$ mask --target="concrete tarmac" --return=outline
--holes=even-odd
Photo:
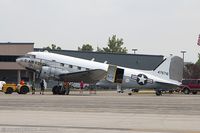
[[[87,92],[80,94],[76,90],[69,95],[61,96],[63,95],[51,95],[51,93],[47,93],[46,95],[39,95],[38,93],[35,95],[27,94],[29,95],[21,95],[15,94],[7,95],[0,92],[0,133],[59,133],[67,133],[65,132],[74,133],[98,133],[102,132],[107,133],[200,133],[200,95],[168,94],[159,97],[154,94],[136,94],[129,96],[126,94],[118,94],[114,91],[102,91],[91,95]]]

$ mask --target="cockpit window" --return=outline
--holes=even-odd
[[[26,53],[25,57],[32,58],[36,58],[36,56],[35,55],[27,54]]]

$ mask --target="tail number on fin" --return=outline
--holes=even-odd
[[[158,74],[164,75],[168,76],[170,74],[168,72],[162,71],[158,71]]]

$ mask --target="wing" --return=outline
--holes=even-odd
[[[84,71],[71,73],[61,74],[59,76],[61,81],[64,81],[65,80],[69,82],[79,82],[83,81],[85,83],[95,83],[104,78],[106,74],[106,71],[104,70],[99,69],[96,69],[92,70]]]

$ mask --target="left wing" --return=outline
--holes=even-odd
[[[60,80],[64,81],[65,80],[69,82],[79,82],[83,81],[85,83],[95,83],[104,78],[106,74],[106,71],[104,70],[99,69],[96,69],[92,70],[84,71],[71,73],[61,74],[59,76]]]

